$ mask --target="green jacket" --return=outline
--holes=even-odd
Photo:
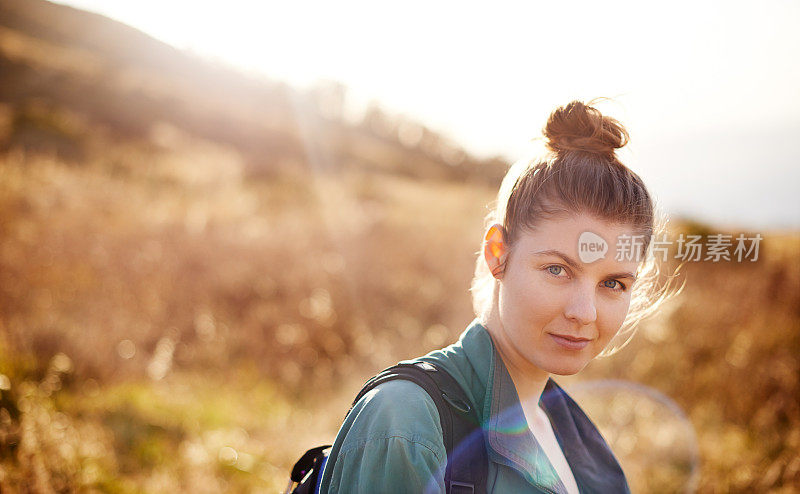
[[[356,403],[345,419],[335,439],[320,485],[320,493],[444,493],[444,471],[446,455],[438,412],[432,399],[422,388],[409,381],[396,380],[379,385]],[[456,343],[408,362],[431,362],[447,370],[463,388],[481,420],[489,459],[487,493],[566,493],[566,489],[528,427],[514,384],[485,327],[476,319],[467,328]],[[623,493],[629,491],[625,477],[615,457],[593,424],[580,408],[553,380],[548,379],[540,404],[547,413],[581,492]]]

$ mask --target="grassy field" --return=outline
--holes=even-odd
[[[274,81],[249,79],[227,68],[210,65],[111,20],[39,0],[0,0],[0,490],[4,493],[97,492],[128,493],[274,492],[283,489],[292,463],[306,448],[332,440],[354,394],[371,374],[401,359],[414,357],[453,341],[473,318],[468,290],[486,213],[507,164],[498,159],[478,159],[421,124],[372,106],[357,123],[343,118],[344,88],[328,84],[303,92]],[[800,232],[761,231],[763,238],[758,262],[689,262],[679,270],[684,292],[643,324],[632,342],[613,357],[593,362],[581,375],[558,380],[579,399],[618,455],[635,492],[797,492],[800,471]],[[686,219],[672,218],[669,235],[732,233]]]
[[[483,185],[417,180],[385,174],[298,174],[269,179],[243,177],[229,151],[200,141],[147,154],[139,147],[110,147],[106,157],[77,165],[49,156],[12,152],[3,156],[0,170],[0,478],[5,492],[273,492],[283,488],[290,464],[305,448],[332,439],[354,393],[369,375],[397,360],[418,355],[455,339],[472,317],[467,289],[485,211],[494,191]],[[798,377],[800,345],[800,242],[797,235],[765,232],[758,262],[687,263],[681,270],[685,291],[643,326],[632,342],[614,357],[593,362],[581,376],[566,379],[617,452],[637,492],[682,492],[688,484],[703,492],[791,492],[800,480],[800,419]],[[707,226],[675,221],[672,232],[703,232]],[[598,381],[617,384],[606,388],[579,385]]]

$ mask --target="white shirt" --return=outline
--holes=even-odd
[[[549,419],[542,407],[536,406],[535,411],[535,417],[527,417],[530,428],[534,436],[545,452],[547,457],[554,468],[569,494],[579,494],[578,487],[573,474],[569,465],[558,442]]]

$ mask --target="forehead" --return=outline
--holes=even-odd
[[[618,249],[637,243],[633,236],[638,234],[632,224],[613,223],[588,214],[572,214],[540,221],[534,229],[523,230],[516,242],[520,249],[530,254],[545,250],[555,250],[563,253],[583,264],[592,265],[598,264],[623,269],[635,270],[639,262],[632,258],[617,260]],[[606,252],[602,258],[596,255],[605,248]]]

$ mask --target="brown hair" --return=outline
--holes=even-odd
[[[628,343],[640,320],[654,312],[660,304],[681,290],[670,291],[674,275],[665,283],[659,283],[660,268],[655,258],[648,254],[652,235],[663,232],[666,223],[656,212],[652,198],[640,177],[619,161],[614,151],[629,142],[629,134],[617,120],[603,115],[595,108],[579,101],[573,101],[552,111],[543,130],[548,152],[543,158],[529,162],[518,162],[510,168],[501,185],[495,207],[486,218],[486,227],[497,222],[502,225],[505,244],[510,251],[522,231],[533,229],[539,221],[571,213],[585,213],[616,224],[631,225],[637,235],[642,235],[640,259],[644,259],[632,289],[631,305],[624,323],[612,343],[627,335],[625,342],[615,347],[610,344],[600,355],[609,355]],[[495,279],[488,270],[480,249],[471,289],[475,314],[485,319],[494,293]]]

